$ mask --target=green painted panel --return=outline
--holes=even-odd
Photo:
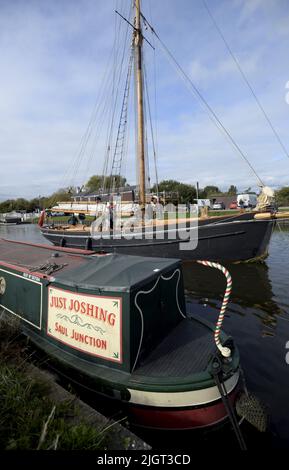
[[[0,306],[11,313],[17,316],[26,322],[40,329],[41,328],[42,310],[42,282],[33,276],[27,275],[27,279],[23,274],[4,269],[0,269],[0,279],[3,293],[0,296]]]

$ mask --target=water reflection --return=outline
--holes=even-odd
[[[14,240],[24,241],[28,241],[36,243],[43,243],[50,244],[44,238],[39,230],[38,225],[32,224],[23,224],[19,225],[0,225],[0,237],[9,239]]]
[[[273,292],[272,283],[269,277],[269,269],[266,263],[259,264],[227,264],[226,266],[230,271],[233,281],[233,286],[230,303],[227,312],[227,316],[237,315],[243,317],[250,315],[254,315],[262,324],[264,328],[260,333],[264,335],[273,335],[277,324],[277,316],[287,317],[287,313],[276,301]],[[226,285],[225,277],[218,271],[214,269],[204,267],[195,263],[187,263],[183,269],[185,286],[188,297],[194,305],[196,302],[200,305],[219,308]]]

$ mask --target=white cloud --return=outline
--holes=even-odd
[[[289,35],[289,15],[286,15],[286,16],[282,18],[277,27],[278,31],[280,35],[285,35],[283,36]]]
[[[205,65],[196,60],[191,63],[189,70],[190,77],[195,83],[206,87],[211,84],[211,85],[218,80],[225,79],[229,80],[232,75],[236,76],[239,72],[237,67],[232,57],[230,56],[219,61],[213,65]],[[258,67],[258,62],[259,58],[257,56],[251,57],[247,57],[237,58],[235,54],[234,54],[243,71],[250,75],[256,71]]]
[[[195,60],[191,63],[190,70],[190,75],[192,79],[193,80],[197,82],[202,82],[207,81],[210,77],[211,71],[206,67],[196,60]]]
[[[239,0],[238,4],[239,3],[241,7],[241,20],[244,21],[253,14],[264,4],[264,0]],[[268,0],[267,1],[267,6],[268,4]]]
[[[0,195],[23,195],[28,197],[40,194],[48,194],[64,184],[66,173],[72,174],[76,164],[80,141],[88,123],[96,96],[102,91],[99,97],[100,106],[95,124],[95,133],[99,129],[99,138],[91,160],[91,146],[75,174],[75,183],[82,184],[89,173],[101,172],[105,149],[107,120],[109,112],[110,84],[112,73],[108,73],[102,89],[101,84],[113,39],[114,15],[114,2],[84,0],[69,2],[40,2],[32,0],[25,2],[0,2],[0,153],[2,173]],[[178,60],[204,92],[205,96],[245,151],[262,177],[275,185],[288,183],[288,162],[285,158],[237,71],[234,64],[208,18],[195,2],[181,0],[177,7],[174,0],[168,0],[165,18],[159,5],[155,5],[154,25],[165,43],[172,47]],[[159,74],[158,103],[159,178],[173,178],[193,183],[198,179],[203,187],[208,184],[247,186],[254,184],[254,178],[245,163],[238,157],[189,95],[177,76],[166,63],[160,53],[155,51],[160,62],[156,66]],[[217,15],[226,37],[265,108],[289,148],[288,123],[289,107],[285,100],[285,85],[289,79],[288,60],[286,11],[282,12],[269,1],[267,8],[258,1],[226,2],[218,2]],[[133,142],[131,138],[130,155],[127,165],[129,182],[135,181]],[[153,53],[147,45],[146,54],[153,73]],[[261,11],[265,14],[265,22],[255,19]],[[274,33],[274,28],[279,30],[278,38]],[[245,21],[246,15],[255,22]],[[274,27],[270,29],[270,15]],[[242,14],[242,23],[237,13]]]

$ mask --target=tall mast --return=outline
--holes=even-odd
[[[140,12],[140,0],[135,0],[135,35],[134,39],[135,53],[135,69],[136,91],[137,113],[137,157],[139,168],[139,202],[142,209],[144,209],[146,201],[145,182],[145,156],[144,133],[144,120],[143,97],[143,81],[142,58],[142,44],[143,38],[141,29]]]

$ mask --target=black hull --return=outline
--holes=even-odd
[[[185,250],[180,250],[179,245],[180,239],[174,240],[167,239],[166,234],[164,240],[150,239],[127,239],[123,238],[119,239],[107,238],[93,239],[89,234],[82,231],[70,232],[43,227],[41,230],[44,237],[57,246],[63,246],[71,248],[89,249],[95,251],[114,252],[125,254],[158,257],[177,258],[186,261],[201,259],[206,259],[214,261],[227,261],[234,262],[261,259],[267,256],[269,244],[275,221],[271,220],[238,220],[233,222],[224,222],[212,224],[204,224],[198,227],[198,242],[195,249]],[[196,237],[196,232],[194,229],[190,238]]]

